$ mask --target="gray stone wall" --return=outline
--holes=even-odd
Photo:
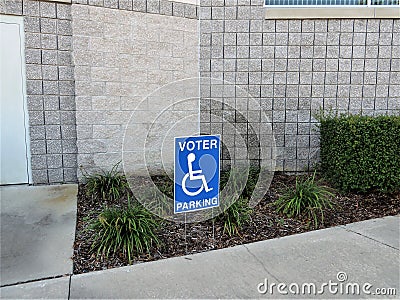
[[[126,10],[119,10],[88,5],[72,4],[73,28],[73,57],[75,69],[76,113],[78,144],[78,164],[88,172],[96,172],[99,168],[108,169],[120,161],[125,128],[134,110],[144,98],[160,87],[177,80],[198,76],[198,32],[196,19],[159,15]],[[148,104],[148,110],[155,109],[167,104],[157,99]],[[136,139],[138,143],[142,141],[139,134]],[[141,116],[145,124],[147,118]],[[137,155],[144,155],[143,151]]]
[[[72,3],[79,4],[122,10],[134,11],[139,12],[171,16],[190,18],[197,19],[197,6],[192,4],[186,3],[177,2],[166,0],[72,0]]]
[[[217,80],[202,80],[200,88],[201,133],[221,134],[226,147],[243,147],[232,133],[232,124],[244,141],[251,160],[256,163],[259,156],[259,139],[264,120],[257,110],[261,107],[272,123],[278,152],[277,170],[300,171],[311,168],[318,159],[319,136],[314,115],[319,109],[366,114],[399,114],[400,107],[400,19],[338,19],[266,20],[262,0],[201,0],[199,6],[164,0],[73,0],[71,4],[29,0],[1,0],[0,13],[24,17],[28,109],[30,130],[33,182],[37,184],[46,183],[76,182],[78,165],[89,171],[109,168],[120,160],[124,128],[135,108],[144,97],[160,87],[180,79],[200,76]],[[222,155],[225,165],[232,155],[224,146]],[[164,103],[152,103],[158,107]],[[184,108],[192,113],[193,108]]]
[[[71,6],[67,4],[26,0],[6,0],[1,2],[0,13],[24,17],[27,90],[27,97],[30,132],[30,140],[33,182],[36,184],[49,183],[76,182],[76,171],[77,167],[76,150],[75,104],[74,93],[74,76],[71,58],[72,43]]]
[[[108,169],[121,159],[122,132],[134,107],[139,103],[139,99],[160,86],[178,79],[197,76],[197,53],[198,49],[196,20],[197,16],[197,6],[164,0],[131,1],[133,0],[88,1],[78,0],[71,1],[81,9],[75,10],[73,21],[70,4],[31,0],[1,0],[0,5],[0,13],[24,17],[27,91],[33,183],[38,184],[72,182],[77,182],[78,158],[76,116],[78,117],[79,155],[79,166],[86,167],[87,171],[101,167]],[[90,27],[103,21],[98,12],[108,8],[109,26]],[[143,26],[135,28],[135,35],[130,39],[126,37],[128,27],[141,22]],[[74,39],[76,70],[72,60],[73,26],[76,35]],[[91,52],[85,46],[85,41],[93,42]],[[100,38],[110,38],[109,43],[102,43]],[[135,59],[126,64],[130,57]],[[75,93],[75,76],[77,89]],[[115,45],[121,46],[118,50]]]
[[[400,19],[264,20],[262,1],[236,0],[230,1],[202,0],[200,4],[200,23],[201,47],[200,62],[201,74],[227,81],[245,90],[260,101],[260,105],[271,120],[278,150],[277,170],[292,171],[303,171],[312,167],[318,159],[319,134],[313,114],[320,109],[337,111],[341,113],[384,114],[399,114],[400,108]],[[202,98],[201,127],[203,132],[224,133],[221,124],[213,121],[213,114],[229,115],[229,121],[239,126],[243,121],[241,116],[233,116],[224,111],[222,103],[228,103],[230,98],[222,95],[220,87],[211,85],[202,87]],[[208,96],[218,101],[208,101]],[[249,146],[252,142],[247,136]],[[239,97],[234,94],[230,97]]]

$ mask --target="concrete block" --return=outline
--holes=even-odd
[[[367,20],[365,19],[358,19],[354,21],[354,32],[362,32],[362,33],[366,32]]]
[[[91,139],[93,136],[93,126],[91,125],[77,125],[77,138],[80,139]]]
[[[42,68],[43,79],[46,80],[58,80],[58,69],[56,66],[50,65],[43,65]]]
[[[58,85],[58,81],[49,81],[47,80],[42,82],[43,88],[43,94],[48,95],[58,95],[59,93]]]
[[[77,143],[76,139],[63,139],[62,142],[62,153],[65,154],[76,154],[77,152]]]
[[[48,180],[47,169],[35,170],[34,168],[32,171],[32,179],[34,183],[39,184],[48,184],[49,182]],[[1,292],[3,296],[3,288],[1,288]],[[8,292],[6,289],[6,293]],[[11,291],[10,293],[12,293]]]
[[[246,59],[246,63],[245,63],[248,67],[248,58],[262,58],[258,56],[256,50],[253,50],[256,52],[252,54],[248,51],[250,51],[254,48],[253,47],[245,46],[237,46],[236,49],[236,57],[239,59]],[[232,58],[231,56],[230,58]]]
[[[212,7],[211,10],[211,19],[216,20],[224,20],[225,16],[225,8],[223,7]]]
[[[366,44],[369,45],[378,45],[379,43],[379,33],[375,32],[367,32],[366,40]]]
[[[62,153],[62,149],[61,140],[46,140],[46,145],[47,153],[52,154],[58,154]]]
[[[381,19],[380,22],[379,29],[380,33],[387,32],[392,32],[393,30],[393,26],[394,20],[392,19]]]
[[[52,125],[60,124],[60,112],[58,111],[45,111],[45,124],[48,125]]]
[[[65,50],[72,51],[72,37],[70,36],[65,36],[59,35],[57,38],[57,49],[60,50]]]
[[[174,2],[173,1],[173,6],[172,15],[175,16],[180,17],[184,17],[185,15],[185,5],[184,3]]]
[[[62,19],[71,20],[71,5],[68,4],[58,3],[56,5],[56,11],[57,17],[58,19]]]
[[[378,71],[390,71],[388,70],[394,71],[398,70],[400,65],[398,59],[396,59],[380,58],[378,61]]]
[[[249,40],[249,44],[251,45],[258,46],[262,46],[263,42],[263,40],[262,33],[250,33]]]
[[[26,32],[30,32],[39,33],[41,29],[40,28],[40,18],[34,17],[24,17],[24,28]]]
[[[25,49],[25,56],[26,64],[41,64],[41,50],[39,49]]]
[[[47,167],[47,163],[46,156],[44,155],[32,155],[31,158],[31,166],[33,170],[42,169],[46,169]]]
[[[3,1],[2,5],[2,9],[3,9],[5,13],[13,15],[22,15],[23,9],[22,3],[21,1],[13,0],[6,0],[8,1]]]
[[[250,28],[250,21],[248,20],[238,20],[233,22],[236,22],[237,32],[249,32]]]
[[[247,20],[251,19],[251,14],[250,7],[248,6],[238,6],[237,9],[237,19],[240,20]]]
[[[27,94],[32,95],[41,95],[43,92],[42,81],[40,80],[27,80]]]
[[[76,130],[76,125],[72,124],[73,125],[62,125],[61,128],[61,135],[63,139],[72,139],[76,138],[77,135]]]
[[[44,140],[33,140],[30,145],[31,149],[31,154],[34,155],[41,155],[46,153],[46,144]]]
[[[77,170],[76,166],[72,168],[64,168],[63,170],[63,174],[64,182],[71,183],[76,183],[77,181]]]
[[[285,59],[281,59],[277,58],[276,60],[275,58],[274,70],[277,71],[287,71],[287,60]]]
[[[392,47],[390,46],[379,46],[379,58],[391,58],[392,56]]]
[[[33,48],[37,49],[41,48],[41,41],[40,34],[38,33],[34,33],[26,32],[25,37],[25,44],[26,48]]]
[[[41,45],[40,43],[42,49],[57,49],[57,35],[53,34],[41,34],[40,37]]]
[[[104,7],[104,0],[88,0],[88,4],[92,6],[95,6]]]
[[[56,4],[51,2],[40,2],[40,16],[46,18],[56,18]]]
[[[56,65],[58,61],[57,51],[55,50],[42,50],[42,63],[45,65]]]
[[[148,13],[152,13],[159,14],[160,12],[160,1],[158,0],[148,0],[147,3],[147,11]]]
[[[29,130],[30,134],[30,140],[44,140],[45,138],[45,127],[42,125],[32,125],[34,126],[30,126]]]
[[[58,168],[62,169],[63,164],[62,155],[60,154],[52,154],[50,155],[46,155],[47,167],[47,168],[51,169],[55,169]],[[50,178],[50,174],[49,172],[49,176]]]
[[[61,111],[60,114],[60,121],[62,125],[75,125],[76,123],[75,113],[72,111]]]
[[[172,2],[167,0],[160,0],[160,14],[165,15],[171,16],[172,14]]]
[[[47,125],[45,126],[46,134],[46,138],[47,140],[52,139],[61,139],[61,133],[60,126],[58,125]]]
[[[49,183],[63,183],[64,181],[63,173],[63,169],[62,168],[52,169],[49,168],[48,171],[48,177]]]
[[[61,66],[59,67],[58,68],[58,72],[59,80],[74,80],[74,68],[71,66]]]
[[[238,7],[234,6],[225,6],[225,10],[224,19],[229,20],[236,20],[238,17],[237,13]]]
[[[61,35],[72,35],[72,22],[69,20],[57,20],[57,33]]]
[[[132,0],[119,0],[119,9],[127,10],[131,10],[133,9],[133,5]]]
[[[62,95],[68,96],[69,95],[73,95],[75,94],[75,90],[74,81],[70,80],[71,81],[59,81],[59,94]]]
[[[104,7],[111,8],[118,8],[118,5],[119,1],[117,0],[104,0]]]
[[[265,11],[263,7],[261,6],[263,5],[262,3],[259,5],[251,6],[251,19],[254,20],[258,20],[263,21],[265,18]],[[261,24],[261,28],[260,30],[256,30],[262,32],[262,22]]]
[[[42,18],[40,22],[40,32],[42,33],[53,34],[57,34],[57,23],[55,19]]]
[[[277,20],[276,22],[275,29],[276,27],[276,32],[283,32],[287,33],[289,30],[289,24],[288,20]]]
[[[274,33],[275,31],[275,20],[265,20],[263,23],[263,32],[266,33]]]
[[[27,98],[27,102],[28,110],[31,111],[39,110],[43,110],[43,96],[39,95],[28,95]]]
[[[39,3],[40,2],[34,1],[23,1],[23,11],[26,16],[40,16]]]
[[[42,75],[42,70],[41,65],[33,64],[27,64],[26,67],[26,75],[27,79],[39,80],[43,78]]]

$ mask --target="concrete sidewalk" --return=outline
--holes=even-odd
[[[41,186],[15,185],[17,186],[0,186],[1,204],[1,233],[0,237],[1,249],[1,265],[0,278],[1,286],[64,275],[72,273],[72,264],[73,246],[75,235],[77,204],[77,184],[67,184],[65,185]]]
[[[168,259],[126,267],[11,286],[0,288],[2,298],[61,298],[65,299],[92,298],[277,298],[374,298],[398,298],[400,293],[399,278],[399,227],[400,217],[396,216],[372,220],[271,240],[203,253]],[[317,291],[324,289],[325,293],[317,295],[304,294],[295,296],[290,292],[288,286],[295,292],[296,284],[300,288],[315,285]],[[280,294],[277,289],[279,282],[287,285],[283,290],[287,295]],[[393,293],[395,288],[397,296],[379,296],[375,292]],[[358,285],[361,289],[361,295],[352,295],[353,287]],[[333,293],[336,285],[339,290],[334,294],[329,292],[328,287],[329,281],[333,285],[332,289]],[[371,295],[363,293],[362,288]],[[346,287],[351,292],[346,294]],[[259,290],[266,293],[260,295]]]

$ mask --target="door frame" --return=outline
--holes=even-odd
[[[26,157],[27,161],[27,166],[28,184],[33,184],[32,176],[31,157],[30,137],[29,124],[29,114],[27,102],[26,79],[26,73],[25,50],[25,43],[24,20],[24,16],[0,15],[0,22],[2,23],[15,24],[19,25],[19,34],[21,45],[20,49],[21,65],[22,87],[22,96],[24,116],[25,140]]]

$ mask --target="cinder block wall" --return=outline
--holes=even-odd
[[[24,17],[27,90],[27,97],[30,132],[30,140],[33,182],[36,184],[49,183],[76,182],[77,176],[75,111],[74,86],[74,76],[71,56],[72,44],[71,5],[51,2],[28,0],[1,0],[0,13],[4,14],[20,16]]]
[[[73,58],[75,69],[76,113],[78,157],[78,165],[83,167],[87,172],[95,172],[100,168],[109,169],[122,159],[121,153],[125,128],[133,111],[145,97],[164,85],[180,79],[198,77],[198,33],[196,15],[196,6],[179,3],[150,1],[139,7],[140,2],[129,2],[127,9],[114,9],[103,6],[72,4],[73,30]],[[149,103],[149,110],[152,105],[163,105],[163,103]]]
[[[265,20],[261,1],[239,0],[201,0],[200,5],[200,21],[201,47],[200,62],[201,74],[230,82],[246,90],[259,101],[272,123],[278,151],[277,170],[292,171],[303,171],[312,167],[318,159],[319,134],[313,114],[320,109],[371,115],[380,114],[395,114],[400,112],[400,19],[355,19]],[[217,122],[213,122],[212,115],[224,115],[224,109],[220,102],[229,102],[230,98],[222,95],[216,86],[211,85],[202,87],[202,96],[201,127],[203,132],[218,132],[224,135],[223,127]],[[227,121],[242,127],[243,120],[235,116]],[[214,104],[205,98],[218,99]],[[252,143],[248,137],[248,144]]]
[[[200,6],[162,0],[73,0],[71,4],[29,0],[5,0],[0,2],[0,13],[24,17],[28,107],[29,114],[33,180],[35,184],[46,183],[75,182],[80,164],[89,171],[110,167],[121,159],[122,133],[132,111],[143,97],[164,85],[179,79],[201,75],[227,81],[228,85],[201,81],[201,132],[206,133],[220,133],[231,146],[238,146],[235,139],[227,135],[231,129],[221,122],[221,117],[228,123],[233,124],[245,138],[251,160],[257,161],[257,128],[249,128],[248,117],[258,118],[254,107],[248,107],[246,115],[234,113],[234,109],[244,109],[248,93],[252,95],[271,120],[278,150],[277,170],[302,171],[311,167],[318,159],[319,137],[313,113],[320,109],[373,115],[400,113],[400,19],[344,19],[266,20],[261,0],[201,0]],[[224,164],[230,158],[224,149],[223,154]]]

